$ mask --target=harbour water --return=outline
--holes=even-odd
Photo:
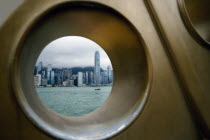
[[[89,113],[95,110],[101,106],[105,101],[108,97],[111,92],[112,87],[108,86],[104,86],[102,87],[37,87],[36,89],[39,96],[45,105],[54,111],[61,114],[68,116],[81,116]],[[96,89],[101,89],[99,90],[94,90]]]

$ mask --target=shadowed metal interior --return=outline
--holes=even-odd
[[[179,6],[181,13],[182,16],[187,28],[190,32],[195,38],[197,40],[202,44],[203,44],[209,48],[210,48],[210,15],[209,17],[210,9],[210,1],[208,0],[178,0],[179,2]]]

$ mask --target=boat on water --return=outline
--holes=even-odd
[[[99,87],[98,89],[94,89],[96,90],[100,90]]]

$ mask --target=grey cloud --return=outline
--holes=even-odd
[[[81,67],[90,66],[94,66],[94,55],[96,50],[98,50],[100,54],[101,64],[102,69],[106,69],[108,65],[112,64],[111,63],[109,58],[105,52],[99,45],[92,41],[82,37],[72,36],[70,37],[64,37],[56,40],[47,45],[40,55],[37,61],[37,63],[41,61],[42,61],[45,66],[48,64],[52,64],[54,68],[55,67],[77,67],[77,66]]]

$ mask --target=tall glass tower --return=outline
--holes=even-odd
[[[108,82],[109,84],[112,83],[112,77],[111,70],[111,66],[109,66],[107,67],[108,77]]]
[[[37,73],[37,74],[41,74],[40,70],[41,71],[42,70],[42,66],[43,64],[41,60],[38,64]]]
[[[99,51],[96,51],[95,54],[95,59],[94,72],[94,82],[96,86],[100,85],[100,56]]]
[[[55,75],[54,71],[50,71],[50,84],[53,85],[55,84],[55,78],[54,80]]]

